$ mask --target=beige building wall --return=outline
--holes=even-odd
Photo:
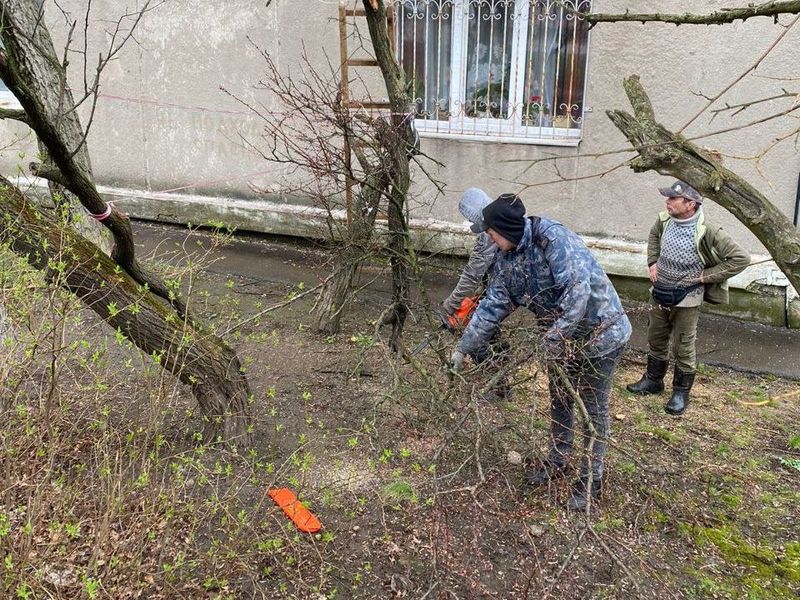
[[[144,15],[134,42],[127,45],[102,76],[101,94],[88,141],[96,178],[135,215],[198,223],[197,214],[227,215],[240,227],[284,233],[292,215],[273,220],[265,217],[281,200],[279,184],[287,168],[269,163],[249,149],[245,140],[259,140],[261,121],[245,103],[264,111],[282,111],[282,107],[257,87],[264,72],[263,51],[275,57],[282,69],[302,78],[302,53],[315,65],[339,62],[336,0],[253,2],[249,0],[171,0]],[[482,187],[492,196],[508,190],[520,192],[530,212],[554,217],[578,232],[599,239],[642,241],[663,203],[655,188],[671,181],[654,173],[635,174],[622,164],[629,156],[627,142],[606,117],[607,109],[630,109],[621,85],[623,76],[638,73],[653,102],[658,119],[669,128],[680,129],[716,94],[738,80],[714,107],[744,102],[797,88],[797,66],[800,62],[800,26],[789,30],[781,42],[768,52],[792,18],[782,16],[779,26],[765,18],[716,27],[627,23],[598,25],[590,33],[588,80],[582,140],[577,148],[422,137],[422,150],[445,165],[428,167],[445,185],[442,195],[418,173],[413,194],[414,217],[441,229],[463,222],[457,211],[458,196],[468,186]],[[795,137],[776,145],[761,161],[752,158],[798,126],[796,119],[786,117],[712,136],[711,132],[739,127],[790,106],[791,100],[784,99],[756,105],[738,114],[706,112],[683,130],[688,137],[706,136],[699,143],[722,152],[727,166],[752,182],[791,218],[794,212],[800,160]],[[128,4],[112,0],[94,0],[90,17],[88,74],[91,78],[95,57],[109,46],[114,22]],[[0,169],[12,174],[35,154],[35,145],[20,124],[0,122],[0,133],[6,142],[0,157]],[[666,0],[633,2],[597,0],[595,11],[686,11],[686,2]],[[757,255],[765,249],[727,212],[708,202],[707,216],[725,224],[737,239]],[[69,78],[77,97],[82,94],[82,56],[73,53]],[[49,21],[58,47],[64,40],[63,18],[50,6]],[[63,0],[59,3],[82,22],[85,0]],[[729,0],[693,3],[692,10],[707,11],[731,5]],[[523,173],[527,161],[558,156],[558,173],[551,163],[542,163]],[[629,274],[644,274],[641,251],[630,262]],[[78,30],[72,48],[84,45]]]

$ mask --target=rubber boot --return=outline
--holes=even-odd
[[[682,371],[676,366],[674,370],[672,395],[669,401],[664,408],[666,412],[672,415],[681,415],[687,408],[689,401],[689,393],[693,385],[695,377],[695,372],[686,372]]]
[[[481,395],[481,399],[487,402],[492,403],[506,401],[510,401],[512,398],[512,390],[508,380],[507,376],[503,376],[497,383]]]
[[[627,385],[626,389],[630,392],[640,395],[644,395],[661,393],[664,389],[663,380],[668,367],[668,361],[660,359],[648,354],[646,371],[639,381]]]
[[[571,511],[585,511],[588,503],[589,494],[587,492],[587,479],[582,477],[573,484],[570,497],[567,502],[567,509]],[[591,487],[591,493],[592,503],[600,498],[602,494],[602,480],[593,479]]]
[[[564,476],[567,471],[567,467],[566,463],[557,463],[552,461],[548,458],[541,462],[538,467],[530,467],[526,472],[526,480],[527,484],[533,487],[538,487],[547,484],[550,480]]]

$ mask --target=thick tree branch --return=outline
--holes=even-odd
[[[126,273],[119,270],[115,262],[94,244],[35,207],[14,185],[0,175],[0,243],[8,243],[14,252],[26,258],[33,267],[46,272],[54,265],[60,265],[53,278],[60,286],[74,294],[114,329],[122,333],[146,355],[156,356],[165,369],[190,387],[207,419],[204,426],[206,441],[213,442],[221,438],[227,441],[244,442],[248,436],[249,422],[247,402],[251,392],[235,352],[220,339],[180,320],[172,309],[159,301]]]
[[[621,110],[607,111],[607,115],[633,146],[639,156],[628,163],[635,172],[651,170],[683,180],[730,212],[750,230],[762,243],[796,290],[800,290],[800,233],[787,217],[764,196],[746,181],[720,164],[710,152],[698,147],[679,134],[670,131],[654,120],[650,101],[637,76],[625,79],[624,86],[630,101],[635,110],[635,117]]]
[[[637,22],[642,23],[655,22],[672,23],[677,25],[686,24],[711,25],[727,24],[739,20],[743,21],[755,17],[775,17],[784,14],[800,14],[800,0],[785,0],[783,1],[774,1],[738,8],[726,8],[706,14],[683,13],[679,14],[657,13],[632,13],[628,11],[619,14],[607,13],[582,13],[581,16],[590,24],[617,22]]]
[[[29,124],[26,114],[24,110],[16,109],[10,109],[0,108],[0,119],[6,120],[4,119],[16,120],[24,123]]]
[[[52,166],[33,162],[35,163],[30,163],[29,168],[32,174],[37,177],[40,177],[64,187],[68,187],[68,181],[57,167]]]

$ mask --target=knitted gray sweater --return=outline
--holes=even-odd
[[[704,267],[701,257],[695,243],[695,233],[697,222],[701,213],[700,209],[691,218],[680,220],[672,217],[663,235],[661,242],[661,251],[657,264],[658,284],[668,288],[684,288],[699,283],[699,279]]]

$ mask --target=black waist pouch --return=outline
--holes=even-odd
[[[666,288],[654,283],[652,290],[652,296],[656,303],[665,307],[672,307],[682,302],[689,293],[699,288],[701,284],[698,284],[684,288]]]

